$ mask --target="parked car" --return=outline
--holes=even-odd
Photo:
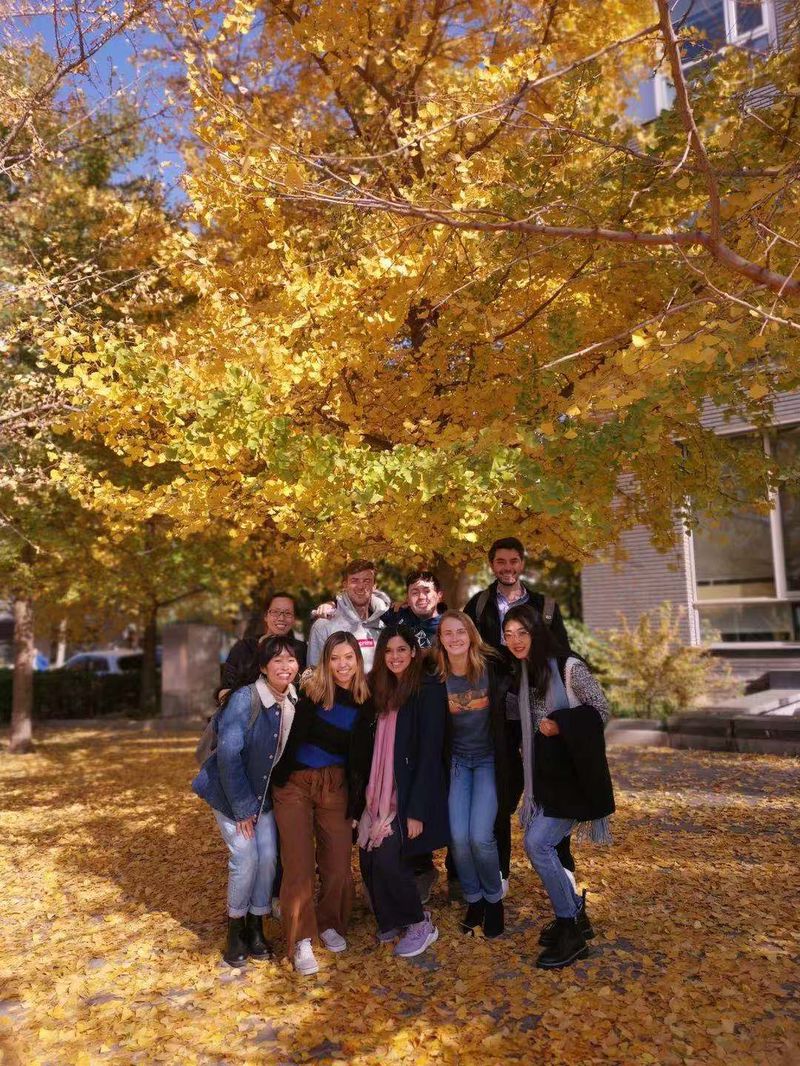
[[[76,653],[67,660],[60,669],[74,671],[88,671],[99,675],[131,673],[141,670],[143,656],[141,651],[126,649],[115,649],[111,648]]]

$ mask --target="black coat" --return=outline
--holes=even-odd
[[[478,602],[483,592],[475,593],[464,607],[464,611],[475,623],[484,642],[498,650],[502,650],[500,618],[497,606],[496,594],[498,582],[494,580],[489,587],[489,595],[479,621],[477,617]],[[553,634],[564,646],[565,650],[569,648],[569,639],[559,607],[556,603],[550,628]],[[522,584],[529,594],[528,604],[541,619],[543,613],[545,597],[523,581]]]
[[[516,803],[512,804],[509,758],[509,749],[506,737],[506,697],[512,684],[512,675],[508,660],[504,658],[488,662],[490,727],[494,751],[494,761],[498,808],[498,817],[507,817],[515,810]],[[452,717],[448,712],[445,742],[445,763],[449,775],[452,752]]]
[[[344,756],[344,768],[350,794],[360,789],[359,768],[363,762],[363,751],[369,747],[374,713],[371,699],[358,706],[349,693],[337,687],[336,698],[338,702],[348,702],[357,709],[358,713],[353,729],[348,732],[324,721],[317,716],[317,705],[306,695],[301,695],[296,705],[292,725],[282,757],[272,771],[271,784],[280,786],[286,783],[291,773],[299,768],[296,757],[298,747],[308,740],[324,745],[325,750]]]
[[[258,660],[258,651],[262,638],[257,637],[239,639],[232,647],[225,662],[221,667],[220,677],[221,681],[220,688],[232,690],[254,683],[260,675]],[[289,634],[294,644],[301,674],[306,667],[307,643]]]
[[[533,792],[545,815],[560,818],[571,818],[581,822],[603,818],[613,813],[615,806],[612,784],[606,756],[603,722],[596,708],[586,705],[552,711],[548,717],[559,725],[559,734],[550,738],[537,731],[534,737],[534,761]]]
[[[446,775],[443,756],[447,713],[447,698],[445,686],[434,677],[426,677],[418,691],[399,710],[396,726],[394,756],[394,768],[397,791],[398,817],[404,855],[417,855],[445,847],[449,842],[449,823]],[[360,764],[352,776],[359,781],[359,791],[351,790],[351,816],[359,819],[364,809],[374,746],[375,726],[373,722],[369,747],[359,751]],[[423,822],[423,832],[413,840],[407,840],[406,829],[409,817]]]

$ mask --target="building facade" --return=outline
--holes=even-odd
[[[617,627],[623,614],[631,623],[666,600],[681,608],[683,639],[690,644],[709,643],[744,676],[756,675],[772,665],[800,667],[800,483],[772,495],[768,513],[742,507],[719,526],[709,514],[692,535],[676,524],[674,548],[665,554],[655,550],[646,527],[637,527],[620,537],[626,560],[617,565],[603,559],[583,568],[582,587],[584,620],[591,629],[601,633]],[[790,31],[790,4],[767,0],[678,0],[675,6],[675,20],[685,17],[706,36],[688,55],[687,68],[726,44],[762,50],[783,46]],[[792,470],[800,461],[800,391],[776,396],[771,428],[764,433],[708,403],[703,414],[704,425],[741,443],[742,449],[755,446],[768,449],[783,470]],[[631,110],[643,123],[671,104],[672,88],[660,73],[641,85]]]
[[[800,667],[800,483],[796,479],[771,495],[767,513],[745,506],[718,524],[710,514],[692,535],[676,525],[674,549],[664,554],[654,548],[646,527],[637,527],[620,538],[627,557],[620,565],[602,559],[585,567],[582,576],[583,611],[586,624],[598,633],[617,627],[622,614],[631,622],[666,600],[683,609],[683,638],[688,644],[710,643],[716,650],[739,663],[742,673],[757,673],[776,659],[789,660],[793,668]],[[800,466],[800,391],[776,396],[771,427],[764,433],[737,417],[726,419],[724,411],[707,404],[702,421],[707,427],[741,442],[742,447],[764,447],[777,459],[779,467],[789,472]]]

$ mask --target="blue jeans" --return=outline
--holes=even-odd
[[[451,834],[451,851],[465,900],[470,904],[483,898],[493,903],[502,899],[499,859],[494,827],[498,806],[493,755],[465,757],[453,754],[452,758],[448,806]]]
[[[540,814],[532,819],[525,833],[524,842],[525,850],[534,868],[539,875],[552,904],[556,917],[565,918],[574,918],[578,913],[581,900],[576,894],[556,851],[557,846],[573,829],[575,822],[571,819],[550,817]]]
[[[247,838],[237,831],[235,822],[214,809],[214,814],[229,852],[227,902],[229,918],[243,917],[249,912],[260,916],[271,913],[271,902],[277,862],[277,833],[273,811],[263,811],[257,819],[253,837]]]

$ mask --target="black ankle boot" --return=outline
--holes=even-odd
[[[248,953],[246,938],[246,921],[244,917],[234,918],[229,917],[227,943],[223,955],[223,959],[228,965],[236,967],[244,965],[247,961]]]
[[[570,965],[579,959],[587,957],[589,952],[584,936],[580,929],[576,918],[556,918],[556,933],[555,942],[546,948],[539,956],[536,964],[538,968],[553,969],[560,968]]]
[[[461,931],[467,934],[471,935],[476,927],[480,926],[483,921],[486,904],[486,902],[482,897],[480,900],[469,904],[461,923]]]
[[[586,891],[584,888],[578,914],[576,915],[578,926],[587,942],[596,936],[586,911]],[[557,920],[555,919],[543,927],[539,939],[539,944],[544,947],[552,946],[555,942],[557,937]]]
[[[264,938],[262,916],[248,913],[245,920],[245,935],[248,953],[250,957],[257,961],[266,960],[273,957],[273,950],[271,944]]]
[[[485,908],[483,926],[483,930],[485,938],[496,938],[503,934],[504,930],[504,904],[501,900],[494,903],[486,901]]]

